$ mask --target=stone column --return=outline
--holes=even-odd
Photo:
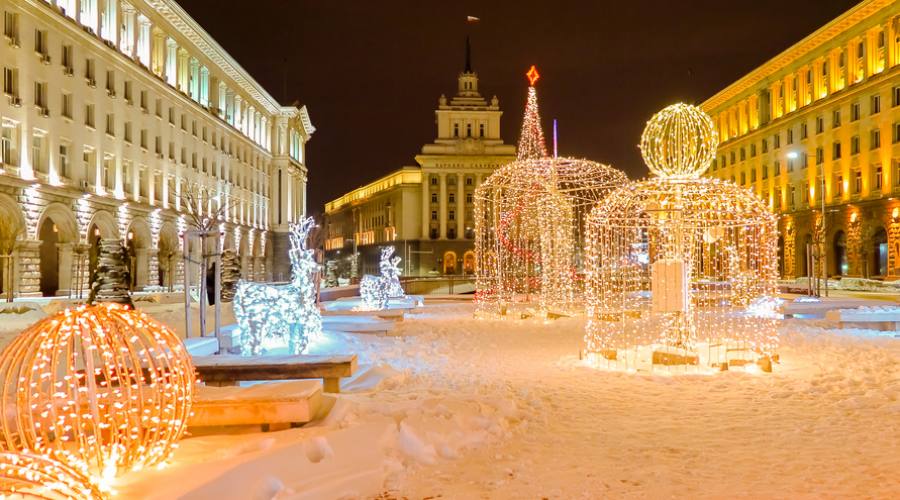
[[[135,275],[134,280],[135,286],[135,290],[143,290],[147,285],[149,266],[149,248],[135,248]]]
[[[447,190],[446,173],[440,173],[439,176],[439,220],[440,226],[439,239],[446,239],[447,221]]]
[[[58,287],[57,296],[67,296],[71,294],[73,275],[73,253],[74,243],[69,242],[67,243],[57,243],[58,259]]]
[[[149,268],[148,281],[144,286],[158,286],[159,282],[159,252],[158,248],[152,248],[148,250],[149,264],[148,262]]]
[[[422,230],[421,239],[425,240],[429,238],[430,220],[430,184],[427,174],[423,173],[421,187],[422,191],[421,195],[422,211],[421,232]]]
[[[457,235],[457,239],[464,239],[465,235],[465,213],[464,209],[465,205],[464,180],[464,175],[460,173],[461,174],[457,174],[457,183],[456,198],[457,205],[456,209]]]
[[[19,284],[17,289],[19,297],[41,297],[40,284],[40,241],[32,240],[17,241],[17,273],[16,280]]]

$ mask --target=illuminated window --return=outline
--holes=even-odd
[[[858,102],[851,104],[850,110],[851,112],[851,116],[850,118],[851,122],[859,120],[860,116],[860,105]]]
[[[839,174],[836,178],[835,185],[836,196],[838,196],[838,197],[843,195],[843,176]]]
[[[880,129],[876,128],[870,131],[870,149],[876,149],[881,146],[880,135]]]
[[[816,133],[819,134],[823,133],[824,129],[824,118],[821,116],[817,116],[816,119]]]
[[[880,95],[874,95],[871,97],[870,110],[870,114],[876,114],[880,112]]]
[[[833,144],[832,158],[833,160],[840,159],[841,157],[841,146],[840,141],[835,141]]]
[[[850,149],[850,153],[851,155],[855,155],[859,153],[859,137],[860,136],[856,135],[852,137],[851,138]]]
[[[862,191],[862,173],[859,169],[855,172],[854,193],[855,194],[860,194]]]
[[[806,122],[802,122],[800,125],[800,139],[803,140],[807,138],[808,136],[808,127]]]
[[[875,173],[874,184],[876,189],[882,188],[883,182],[883,171],[881,166],[877,166],[875,169]]]

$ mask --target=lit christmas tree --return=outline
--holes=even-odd
[[[530,85],[528,89],[528,94],[525,113],[518,148],[517,159],[521,160],[547,158],[548,154],[543,133],[540,119],[536,89],[534,85],[540,76],[535,66],[533,64],[526,75],[529,80]]]

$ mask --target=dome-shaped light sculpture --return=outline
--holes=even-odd
[[[516,161],[495,171],[475,191],[474,208],[476,264],[476,315],[483,317],[504,317],[546,316],[579,312],[583,306],[583,260],[584,222],[594,205],[616,187],[628,182],[624,173],[609,166],[586,160],[548,156],[540,123],[535,82],[539,76],[533,66],[527,75],[530,85]]]
[[[102,481],[106,481],[123,469],[135,470],[161,463],[168,458],[185,430],[192,405],[195,377],[189,354],[174,332],[145,315],[122,305],[105,303],[68,309],[40,321],[22,332],[0,353],[0,380],[2,384],[0,407],[2,436],[0,442],[8,450],[31,451],[49,456]]]
[[[104,493],[91,483],[89,479],[74,469],[54,460],[38,455],[0,452],[0,498],[12,498],[58,500],[95,500],[105,498]]]
[[[768,371],[777,347],[776,319],[760,310],[771,304],[776,292],[777,268],[777,220],[762,201],[750,191],[728,182],[700,177],[714,157],[718,140],[712,119],[697,107],[678,103],[663,110],[649,120],[641,141],[641,150],[647,164],[658,177],[632,183],[615,190],[594,209],[588,222],[587,313],[586,347],[591,359],[599,364],[619,368],[651,368],[658,365],[719,368],[756,363]]]

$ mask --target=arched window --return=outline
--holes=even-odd
[[[448,251],[444,253],[442,261],[443,274],[456,274],[456,270],[457,258],[456,253],[452,251]]]

